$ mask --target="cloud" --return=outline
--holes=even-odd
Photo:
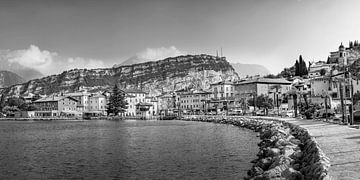
[[[170,47],[150,48],[148,48],[143,51],[136,54],[139,58],[143,59],[152,60],[158,60],[165,59],[165,58],[177,56],[185,54],[185,53],[181,51],[174,46],[170,46]]]
[[[10,63],[17,63],[25,67],[30,68],[37,70],[45,75],[49,75],[59,73],[66,70],[77,68],[95,68],[106,67],[103,61],[95,59],[90,59],[78,57],[72,57],[68,58],[60,56],[55,52],[51,52],[46,50],[42,50],[35,45],[30,45],[30,47],[26,49],[22,50],[8,51],[2,51],[6,52],[5,56],[9,64]]]

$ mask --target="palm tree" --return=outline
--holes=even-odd
[[[281,89],[281,85],[277,84],[272,86],[271,85],[270,90],[274,90],[275,88],[274,96],[274,100],[273,98],[274,102],[274,106],[276,106],[278,111],[278,116],[279,114],[279,96],[278,98],[279,89]]]
[[[294,105],[294,116],[297,117],[297,110],[298,108],[297,105],[298,107],[297,102],[297,97],[299,93],[298,89],[294,88],[296,87],[291,87],[291,88],[287,93],[287,94],[292,96]]]

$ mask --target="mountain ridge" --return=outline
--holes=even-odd
[[[270,74],[270,72],[267,68],[262,65],[256,64],[252,64],[234,63],[230,63],[233,67],[239,76],[240,77],[253,76],[258,75],[262,76]]]
[[[210,83],[223,80],[235,80],[239,78],[234,69],[226,59],[208,55],[203,54],[199,55],[190,55],[171,57],[161,60],[109,68],[87,69],[72,69],[56,75],[47,76],[39,79],[31,80],[25,83],[6,88],[1,92],[11,95],[20,95],[32,93],[35,94],[49,94],[61,92],[73,92],[79,90],[86,89],[90,91],[109,90],[115,83],[120,85],[123,88],[137,88],[142,89],[154,94],[158,94],[165,91],[169,91],[179,89],[186,87],[192,87],[202,89],[208,88]]]

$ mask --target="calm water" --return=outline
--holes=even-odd
[[[225,179],[242,179],[251,165],[250,161],[254,159],[258,150],[256,134],[251,131],[228,125],[196,122],[170,121],[132,121],[63,121],[41,122],[0,122],[0,179],[76,179],[80,178],[89,179]]]

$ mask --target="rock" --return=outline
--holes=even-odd
[[[261,159],[254,165],[257,166],[263,169],[264,170],[270,169],[269,168],[272,163],[272,158],[270,157],[268,157],[266,158]]]
[[[266,157],[270,157],[279,156],[281,154],[281,150],[277,148],[269,148],[271,149],[267,149],[266,154],[265,152]]]
[[[281,178],[283,173],[287,168],[288,170],[288,165],[284,164],[282,164],[280,165],[275,167],[264,172],[263,175],[266,178],[270,179]]]
[[[292,168],[290,168],[286,169],[286,170],[282,172],[282,177],[284,177],[288,180],[303,180],[304,178],[300,171],[298,171]]]
[[[297,145],[301,144],[301,141],[299,139],[293,138],[289,140],[291,143]]]
[[[270,165],[269,169],[271,169],[277,166],[282,165],[287,165],[289,166],[293,160],[291,158],[287,157],[286,157],[283,155],[275,157],[274,156],[272,164]]]
[[[250,169],[252,170],[249,170],[247,174],[251,177],[253,177],[263,174],[264,170],[263,172],[263,169],[257,166],[254,166]]]

